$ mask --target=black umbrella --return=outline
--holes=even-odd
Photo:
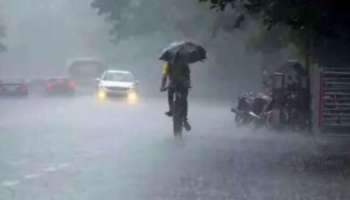
[[[170,46],[163,50],[163,51],[159,59],[165,61],[170,62],[178,55],[182,59],[183,59],[188,63],[194,63],[206,59],[206,51],[202,46],[195,44],[191,42],[177,42],[170,44]]]

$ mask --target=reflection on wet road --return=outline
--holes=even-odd
[[[0,100],[0,199],[36,200],[61,199],[69,200],[124,199],[209,199],[259,200],[284,199],[349,199],[349,170],[344,159],[326,160],[316,153],[311,139],[296,135],[277,133],[256,132],[248,129],[236,129],[228,105],[200,102],[193,99],[190,103],[190,115],[193,131],[187,134],[183,142],[174,141],[171,133],[171,120],[165,117],[166,104],[165,99],[146,99],[138,105],[131,106],[120,102],[99,103],[89,97],[76,97],[74,98],[35,98],[11,100]]]

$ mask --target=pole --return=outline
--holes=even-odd
[[[307,28],[306,27],[304,36],[305,42],[305,69],[307,73],[307,81],[306,85],[307,89],[308,109],[308,113],[307,117],[309,122],[309,127],[308,125],[309,132],[312,132],[312,125],[313,127],[312,120],[312,107],[311,82],[311,56],[312,40],[312,36],[311,31]]]

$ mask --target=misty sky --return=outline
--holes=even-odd
[[[4,22],[7,28],[7,37],[5,42],[8,47],[8,52],[1,55],[2,72],[20,74],[25,73],[36,73],[40,72],[43,74],[62,73],[67,59],[82,56],[91,56],[100,57],[107,56],[115,46],[110,43],[108,32],[109,28],[108,24],[104,22],[103,18],[96,15],[95,11],[90,8],[88,0],[52,0],[48,1],[36,0],[2,0],[1,4],[3,12]]]

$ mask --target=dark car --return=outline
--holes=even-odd
[[[23,80],[14,79],[12,80],[0,80],[0,96],[13,96],[24,97],[28,96],[29,92],[28,86],[26,82]]]
[[[63,94],[71,95],[75,93],[77,86],[77,85],[75,81],[68,78],[51,78],[46,81],[46,93],[50,95],[59,95]]]
[[[46,90],[46,85],[47,80],[44,78],[33,78],[28,81],[28,86],[30,93],[31,97],[33,94],[33,96],[38,95],[42,95]]]
[[[89,58],[76,58],[67,63],[68,68],[67,69],[68,74],[71,79],[75,81],[79,84],[79,92],[86,92],[91,94],[96,88],[96,78],[100,77],[101,75],[107,68],[106,64],[105,64],[100,60],[96,58],[91,58],[87,57]]]

